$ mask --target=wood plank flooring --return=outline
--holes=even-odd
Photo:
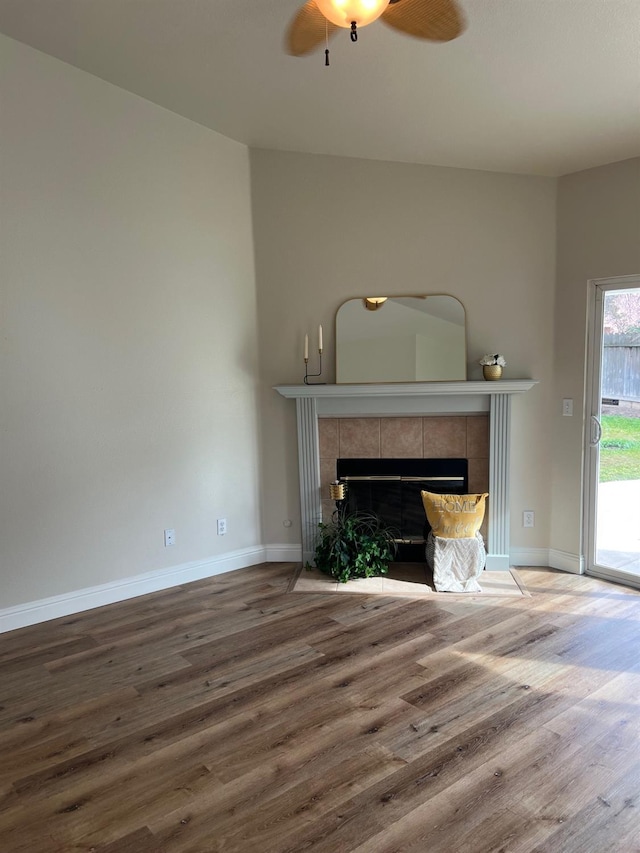
[[[269,563],[0,636],[0,853],[300,853],[640,853],[640,592],[600,581],[542,569],[519,570],[532,597],[459,601],[287,592],[294,565]]]

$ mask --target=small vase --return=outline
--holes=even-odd
[[[482,365],[483,372],[483,376],[485,380],[499,380],[502,375],[502,366],[495,364],[491,365]]]

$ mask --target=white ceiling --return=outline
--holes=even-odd
[[[352,45],[345,29],[332,42],[330,67],[325,69],[323,51],[301,59],[284,54],[283,33],[300,3],[296,0],[0,0],[0,31],[249,146],[531,174],[559,175],[640,155],[640,0],[460,0],[469,27],[459,39],[445,45],[413,40],[377,22],[361,30],[359,43]]]

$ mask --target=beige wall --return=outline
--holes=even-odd
[[[3,272],[1,287],[0,608],[262,545],[298,545],[300,537],[294,405],[271,390],[272,384],[301,382],[303,335],[310,332],[312,356],[319,322],[325,326],[325,381],[334,381],[334,317],[343,300],[372,293],[407,294],[450,292],[461,299],[467,309],[469,378],[481,378],[477,358],[487,350],[503,352],[509,362],[504,376],[540,379],[537,389],[514,400],[512,478],[512,544],[517,548],[551,548],[579,554],[582,417],[561,418],[560,398],[573,397],[579,414],[583,399],[587,278],[640,273],[640,159],[564,177],[559,182],[556,293],[556,181],[551,179],[258,150],[251,152],[251,180],[247,148],[2,36],[2,109],[0,162]],[[165,527],[177,528],[178,545],[165,550],[161,536]],[[220,515],[229,518],[229,535],[217,538],[213,524]],[[535,529],[521,528],[521,510],[536,510]],[[251,204],[258,280],[256,307]]]
[[[514,401],[512,481],[512,545],[523,548],[548,548],[549,531],[549,492],[551,448],[550,414],[553,408],[552,365],[556,221],[556,181],[552,179],[259,150],[251,150],[251,163],[261,354],[263,413],[264,528],[267,543],[300,543],[294,403],[281,398],[270,386],[303,381],[303,334],[310,332],[313,370],[317,324],[325,325],[325,381],[334,381],[334,321],[336,309],[345,299],[372,294],[451,293],[462,301],[467,311],[469,378],[482,378],[477,359],[487,351],[503,352],[509,362],[504,377],[534,377],[541,385]],[[536,510],[536,528],[523,530],[521,510]],[[282,527],[287,518],[295,522],[291,528]]]
[[[555,350],[556,378],[556,399],[573,398],[575,416],[571,418],[562,417],[560,408],[556,407],[553,413],[554,448],[551,547],[575,554],[581,553],[581,504],[586,337],[588,280],[598,278],[640,274],[640,157],[563,177],[559,180],[558,201],[558,255]]]
[[[256,307],[247,148],[11,40],[0,37],[2,104],[0,159],[2,246],[0,366],[0,608],[259,545]],[[169,526],[177,530],[177,546],[165,550],[162,531]],[[216,537],[215,518],[228,517],[228,536]]]

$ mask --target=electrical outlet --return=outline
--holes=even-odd
[[[535,515],[534,511],[530,510],[524,510],[523,513],[523,527],[528,528],[533,528],[535,524]]]
[[[175,529],[164,529],[164,541],[165,547],[167,547],[175,545],[176,539]]]
[[[227,532],[227,518],[217,519],[217,535],[225,535]]]
[[[562,402],[562,416],[573,416],[573,399],[569,398],[565,398]]]

